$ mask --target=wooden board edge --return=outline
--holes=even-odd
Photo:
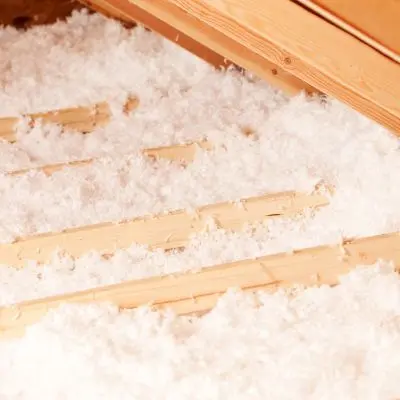
[[[0,262],[3,266],[24,267],[30,259],[40,263],[50,262],[52,257],[57,250],[70,256],[76,258],[93,251],[97,251],[104,256],[108,257],[119,249],[125,249],[134,244],[138,244],[168,250],[186,246],[192,235],[207,230],[212,222],[219,228],[236,231],[242,229],[244,224],[257,222],[271,218],[292,216],[306,209],[316,209],[329,204],[327,197],[318,193],[306,194],[291,192],[285,192],[249,198],[236,203],[230,202],[212,204],[199,208],[193,212],[182,210],[154,216],[149,216],[118,223],[105,223],[69,229],[63,232],[40,234],[17,240],[13,243],[0,244]]]
[[[348,241],[340,245],[319,247],[304,249],[290,253],[278,254],[205,268],[196,273],[183,273],[126,282],[63,295],[24,302],[0,308],[0,338],[5,339],[15,338],[23,334],[26,328],[37,322],[46,315],[48,311],[67,303],[83,304],[88,303],[112,303],[122,309],[129,309],[149,305],[156,309],[169,309],[179,315],[184,315],[208,311],[214,307],[221,295],[233,287],[245,291],[274,290],[278,288],[289,288],[295,285],[315,286],[336,284],[340,276],[348,272],[358,265],[368,265],[383,259],[393,262],[397,269],[400,267],[400,233],[393,233]]]

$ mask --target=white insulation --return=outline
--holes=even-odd
[[[0,142],[0,242],[8,243],[20,237],[103,222],[116,221],[179,209],[192,209],[202,205],[289,190],[312,192],[317,185],[333,189],[329,205],[313,213],[306,211],[297,216],[244,227],[242,232],[226,232],[217,228],[195,235],[183,251],[157,252],[135,244],[106,258],[92,252],[76,260],[55,254],[51,262],[41,267],[30,261],[20,270],[5,266],[0,267],[0,305],[146,277],[198,269],[217,264],[318,245],[340,243],[342,239],[400,231],[400,141],[383,128],[335,100],[308,99],[302,93],[290,99],[261,80],[232,71],[220,72],[156,35],[139,28],[131,31],[101,16],[77,12],[67,21],[21,33],[9,28],[0,29],[0,117],[108,101],[114,111],[110,124],[87,135],[62,130],[57,124],[31,127],[23,119],[18,126],[16,143]],[[0,400],[318,400],[393,400],[400,397],[400,280],[389,258],[371,266],[361,266],[343,278],[338,286],[299,290],[295,296],[284,293],[247,295],[231,289],[212,312],[200,318],[178,317],[170,313],[161,314],[144,309],[121,311],[109,304],[64,306],[49,313],[42,321],[28,329],[24,337],[0,342]],[[212,151],[198,149],[194,162],[184,167],[176,162],[152,161],[140,154],[143,148],[176,144],[206,139],[215,145]],[[48,176],[38,170],[14,177],[9,172],[46,164],[96,158],[91,165],[67,168]],[[124,99],[132,94],[140,99],[139,107],[128,116],[120,112]]]

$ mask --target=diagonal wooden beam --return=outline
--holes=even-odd
[[[396,267],[400,269],[400,235],[396,233],[348,241],[340,246],[324,246],[296,251],[290,254],[280,254],[242,261],[206,268],[196,273],[176,274],[127,282],[59,296],[24,302],[10,306],[0,308],[0,337],[4,339],[22,335],[27,327],[39,321],[48,311],[66,303],[77,303],[110,302],[125,310],[145,305],[151,305],[158,309],[171,309],[179,315],[208,312],[215,305],[219,297],[230,288],[239,288],[246,291],[271,290],[290,287],[297,284],[312,286],[325,284],[332,285],[337,283],[339,276],[346,273],[359,264],[368,265],[381,259],[392,260]]]
[[[101,102],[91,106],[87,106],[61,109],[46,112],[23,115],[23,117],[28,117],[33,125],[40,120],[44,123],[53,123],[62,125],[63,127],[85,133],[91,132],[98,127],[104,126],[108,124],[111,116],[111,111],[107,102]],[[15,142],[16,138],[15,133],[15,128],[21,118],[15,117],[4,117],[0,119],[0,138],[10,142]],[[124,106],[124,112],[129,113],[138,107],[139,101],[135,96],[128,99]]]
[[[295,94],[301,91],[308,93],[320,93],[312,86],[297,78],[274,63],[269,61],[253,52],[248,50],[247,47],[223,35],[211,26],[204,24],[185,10],[175,6],[168,0],[160,0],[157,5],[152,1],[146,0],[142,2],[123,0],[79,0],[84,4],[109,16],[117,18],[126,22],[135,21],[147,27],[172,41],[218,68],[225,68],[231,65],[239,66],[251,70],[288,94]],[[157,8],[161,5],[160,9],[169,14],[154,12],[153,3]]]
[[[290,216],[300,212],[306,208],[314,208],[324,206],[328,204],[326,197],[317,193],[308,195],[292,192],[286,192],[245,199],[238,204],[232,203],[224,203],[214,204],[199,208],[193,213],[178,211],[160,215],[144,217],[121,223],[106,223],[70,229],[60,233],[41,234],[21,239],[9,244],[0,244],[0,264],[18,267],[23,267],[28,260],[35,260],[40,263],[49,262],[53,254],[57,249],[68,254],[73,257],[79,257],[90,251],[97,251],[106,255],[111,254],[118,249],[125,249],[135,243],[147,245],[151,248],[173,249],[185,246],[189,240],[191,235],[206,230],[211,218],[219,227],[230,230],[240,230],[244,224],[275,217]]]
[[[270,77],[271,71],[267,64],[271,63],[327,94],[337,98],[397,133],[400,133],[400,70],[399,65],[344,31],[332,25],[290,0],[107,0],[118,8],[124,6],[129,2],[151,14],[208,47],[231,59],[247,69],[252,70],[265,79]]]

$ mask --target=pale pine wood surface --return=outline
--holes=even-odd
[[[396,0],[296,0],[300,3],[313,10],[328,20],[344,29],[379,51],[395,60],[396,62],[400,62],[400,2]]]
[[[111,111],[107,102],[102,102],[89,106],[68,108],[39,113],[30,114],[21,116],[29,118],[32,124],[40,120],[43,124],[50,123],[58,124],[65,128],[78,131],[82,133],[88,133],[99,127],[107,125],[111,116]],[[0,138],[12,142],[16,141],[15,128],[19,121],[19,117],[4,117],[0,119]],[[128,114],[138,107],[139,101],[136,97],[129,98],[123,107]]]
[[[153,1],[137,2],[131,2],[124,0],[80,0],[85,4],[109,16],[115,17],[124,21],[135,21],[144,25],[184,48],[218,68],[225,67],[233,64],[251,70],[288,94],[295,94],[302,90],[308,93],[320,93],[316,89],[307,83],[295,77],[291,74],[278,66],[250,51],[239,43],[226,37],[211,26],[203,25],[199,20],[169,1],[160,1],[161,8],[156,3],[157,13],[153,8]]]
[[[194,160],[198,148],[207,150],[212,149],[212,145],[207,141],[200,141],[191,143],[167,146],[142,149],[142,154],[148,158],[155,160],[163,159],[178,162],[183,165],[186,165]],[[100,160],[98,159],[87,159],[63,163],[51,164],[33,168],[29,168],[8,172],[8,175],[17,176],[32,172],[33,171],[42,171],[45,175],[49,176],[68,167],[77,167],[89,165],[96,160]]]
[[[40,263],[49,262],[53,254],[57,249],[75,258],[83,255],[91,251],[97,251],[104,255],[112,254],[118,249],[125,249],[135,243],[147,245],[151,248],[161,248],[166,250],[186,246],[192,234],[198,233],[207,229],[211,217],[220,228],[232,230],[237,230],[242,228],[244,224],[276,217],[289,216],[300,212],[306,208],[317,208],[327,205],[328,201],[326,197],[317,193],[311,195],[292,192],[287,192],[244,199],[239,204],[229,203],[214,204],[199,208],[193,213],[179,211],[153,216],[145,216],[129,221],[118,223],[105,223],[70,229],[60,233],[47,233],[19,239],[13,243],[0,244],[0,263],[16,267],[23,267],[27,260],[35,260]]]
[[[110,302],[124,309],[129,309],[144,305],[151,305],[158,309],[168,308],[180,315],[205,312],[214,307],[220,296],[230,288],[239,288],[247,291],[272,290],[279,288],[288,288],[300,284],[310,286],[327,284],[332,285],[336,284],[340,276],[347,273],[358,264],[371,264],[382,258],[393,260],[396,267],[400,268],[400,234],[390,234],[354,240],[338,246],[325,246],[297,251],[291,254],[279,254],[206,268],[196,273],[177,274],[127,282],[70,294],[20,303],[12,306],[0,308],[0,339],[12,338],[22,335],[27,327],[39,321],[48,311],[57,307],[64,303],[75,303]]]

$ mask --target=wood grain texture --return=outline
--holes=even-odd
[[[18,267],[23,267],[28,260],[35,260],[40,263],[49,262],[53,254],[57,249],[75,258],[79,257],[91,251],[96,251],[107,256],[119,249],[125,249],[135,243],[147,245],[151,248],[161,248],[166,250],[185,246],[192,235],[208,228],[210,218],[221,228],[232,230],[241,229],[244,224],[280,216],[289,216],[300,212],[306,208],[314,208],[323,206],[328,203],[327,198],[319,194],[302,194],[291,192],[287,192],[242,200],[239,204],[227,203],[214,204],[197,209],[195,213],[188,213],[183,210],[155,216],[149,216],[119,223],[106,223],[70,229],[60,233],[54,233],[42,234],[18,240],[9,244],[0,244],[0,264]]]
[[[170,2],[162,0],[160,9],[155,12],[152,1],[138,2],[130,2],[126,0],[81,0],[84,4],[109,16],[113,16],[124,21],[136,21],[167,38],[218,68],[225,68],[231,65],[236,65],[254,72],[275,86],[290,94],[295,94],[303,90],[308,93],[320,93],[314,87],[295,77],[290,73],[264,58],[259,56],[234,40],[229,39],[211,26],[204,25],[196,18]]]
[[[400,61],[400,2],[397,0],[324,0],[295,0],[299,3],[314,11],[322,17],[340,27],[392,59],[399,63]]]
[[[196,273],[177,274],[127,282],[80,292],[20,303],[12,306],[0,308],[0,337],[4,339],[22,335],[27,327],[39,321],[49,311],[64,303],[93,303],[110,302],[125,310],[149,304],[158,309],[171,309],[179,315],[206,312],[214,306],[220,296],[230,288],[240,288],[246,291],[271,290],[290,287],[297,284],[312,286],[325,284],[332,285],[337,283],[339,276],[346,273],[359,264],[367,265],[374,263],[379,259],[393,260],[396,267],[400,269],[400,235],[396,233],[351,241],[339,246],[325,246],[297,251],[291,254],[279,254],[206,268]]]
[[[40,120],[43,124],[50,123],[58,124],[65,128],[83,133],[88,133],[99,127],[107,125],[111,116],[111,111],[107,102],[101,102],[91,106],[87,106],[61,109],[46,112],[23,115],[21,116],[29,118],[32,125]],[[16,139],[15,128],[21,118],[15,117],[4,117],[0,119],[0,139],[6,140],[13,143]],[[136,109],[139,103],[137,98],[133,97],[128,99],[124,106],[125,113],[129,113]]]
[[[274,64],[324,92],[345,102],[366,115],[396,132],[400,133],[400,67],[394,62],[340,29],[334,26],[289,0],[130,0],[134,4],[202,43],[229,57],[232,47],[246,49],[242,56],[236,52],[237,58],[234,62],[258,73],[263,72],[262,62],[266,62]],[[128,0],[112,0],[113,4],[125,4]],[[254,54],[253,62],[248,63],[248,54]],[[268,75],[266,67],[263,76]]]

